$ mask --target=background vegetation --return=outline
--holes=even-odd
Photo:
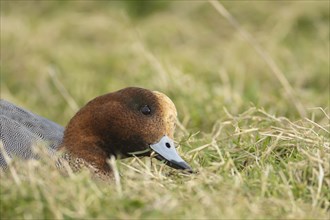
[[[327,219],[330,211],[329,130],[329,1],[224,1],[219,4],[206,1],[1,1],[1,97],[52,120],[64,126],[80,106],[96,96],[128,86],[136,86],[162,91],[174,100],[178,110],[180,122],[177,127],[176,138],[180,152],[198,173],[193,175],[185,175],[148,158],[117,161],[116,166],[121,175],[112,184],[91,180],[86,172],[63,176],[50,164],[44,161],[14,162],[6,172],[0,170],[0,210],[2,219],[71,218],[172,218],[200,219],[205,218],[258,218]],[[228,10],[229,14],[221,8],[221,4]]]

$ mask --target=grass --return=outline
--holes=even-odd
[[[221,2],[229,14],[229,18],[207,1],[180,1],[146,4],[144,9],[135,2],[47,1],[5,1],[1,0],[1,97],[59,123],[65,125],[79,107],[96,96],[128,86],[138,86],[165,92],[176,104],[179,114],[179,122],[175,138],[178,143],[180,155],[198,172],[192,175],[183,174],[148,158],[123,160],[113,163],[120,174],[111,184],[91,179],[87,172],[63,175],[50,163],[44,160],[27,162],[13,161],[8,171],[0,171],[0,209],[1,219],[64,219],[99,218],[132,219],[158,218],[181,219],[226,219],[230,218],[269,219],[328,219],[330,212],[330,202],[329,73],[329,1],[249,1]],[[288,83],[283,83],[276,74],[280,74]]]

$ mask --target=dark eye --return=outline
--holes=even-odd
[[[146,105],[142,107],[140,111],[145,115],[149,115],[151,112],[151,110],[148,105]]]

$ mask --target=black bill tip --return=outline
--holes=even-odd
[[[164,161],[166,165],[167,165],[175,169],[183,170],[188,173],[193,173],[193,170],[192,169],[186,162],[182,161],[167,160],[163,157],[161,155],[157,155],[156,158],[157,159],[161,161]]]

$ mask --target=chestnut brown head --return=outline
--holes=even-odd
[[[174,146],[173,137],[177,112],[174,104],[167,96],[159,92],[155,92],[145,89],[133,87],[129,87],[118,91],[100,96],[87,103],[71,120],[66,129],[62,146],[76,156],[95,164],[104,164],[109,157],[112,156],[124,158],[134,155],[139,156],[149,156],[152,151],[156,151],[158,159],[165,160],[167,164],[175,168],[192,170],[187,163],[183,161],[177,153]]]

